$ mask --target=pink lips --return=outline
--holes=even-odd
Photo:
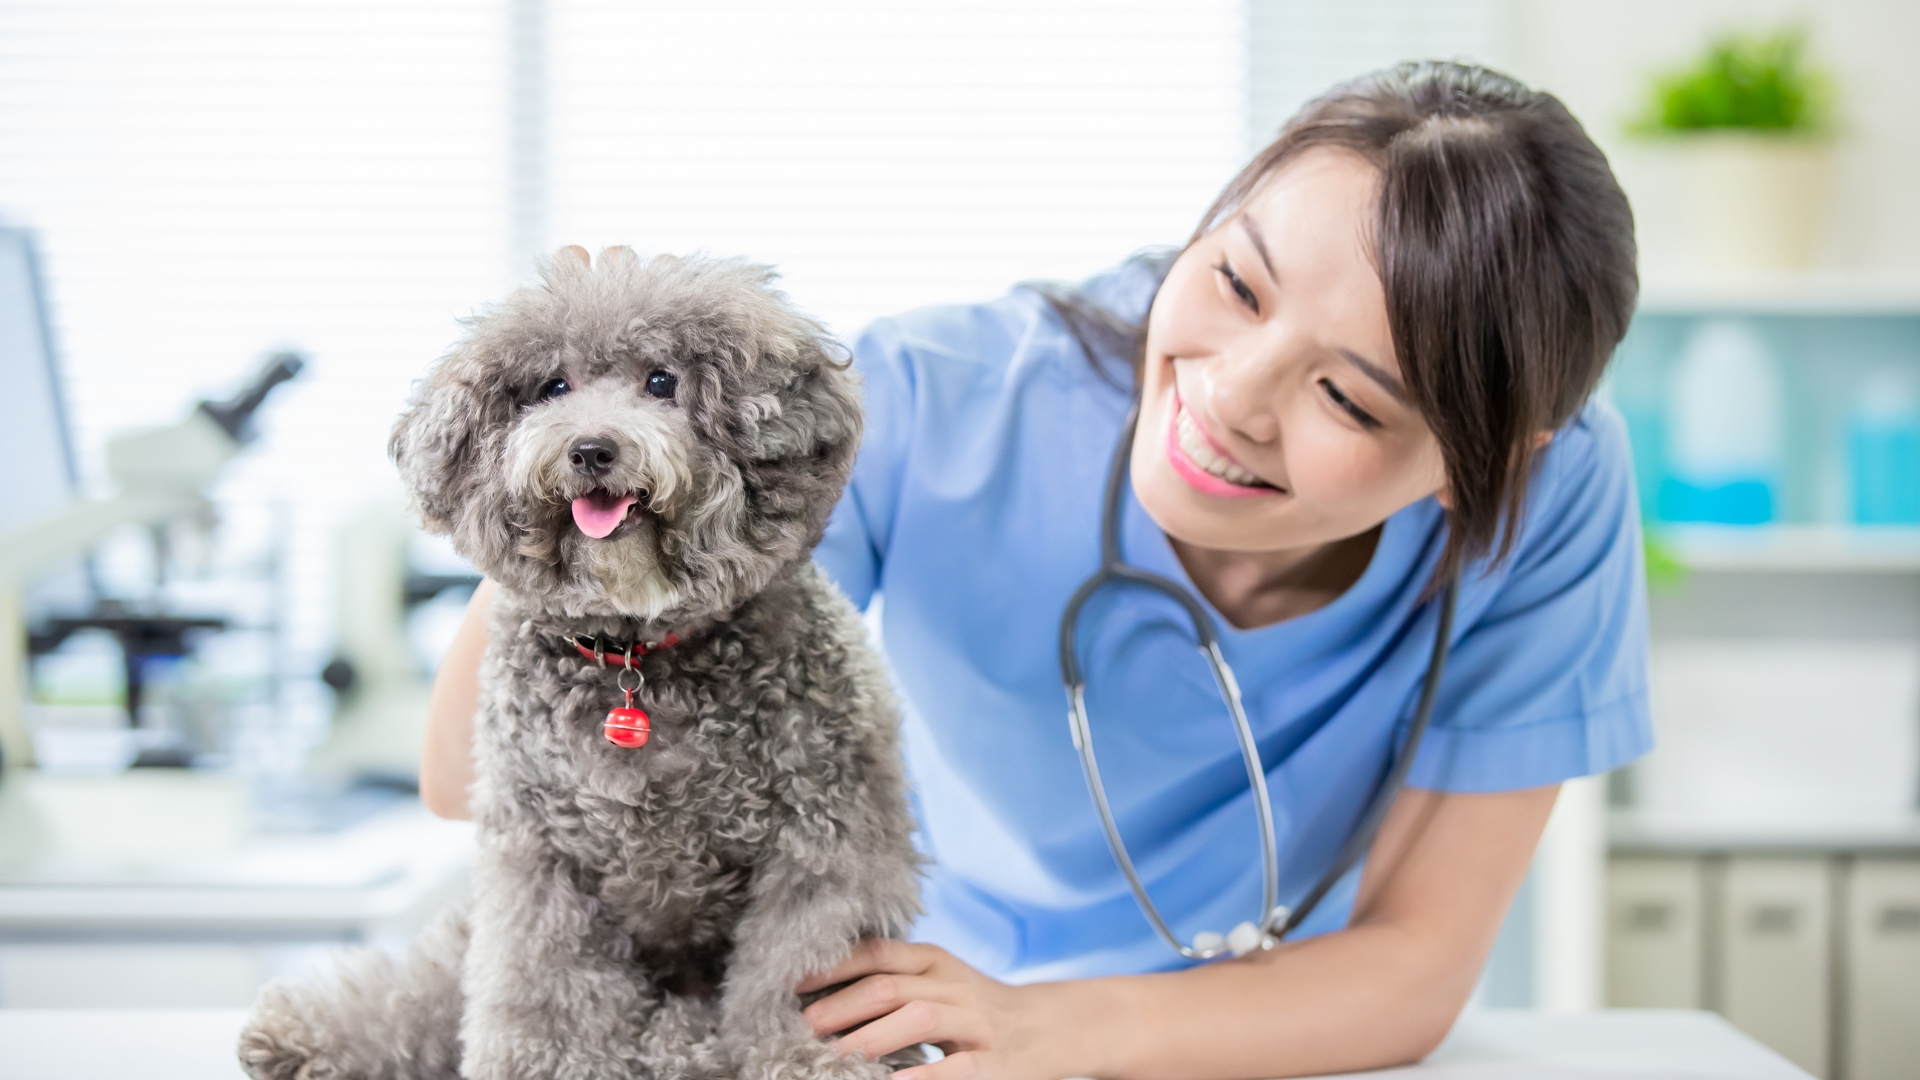
[[[605,491],[597,490],[572,501],[571,507],[573,519],[582,532],[595,539],[602,539],[612,533],[624,519],[628,510],[637,503],[637,496],[630,495],[615,496]]]
[[[1178,421],[1183,405],[1176,390],[1173,396],[1174,407],[1167,422],[1164,440],[1166,456],[1177,475],[1192,488],[1204,494],[1227,498],[1252,498],[1280,494],[1276,489],[1269,487],[1253,487],[1232,483],[1205,471],[1186,454],[1179,445]],[[1226,456],[1224,450],[1202,429],[1201,434],[1216,451]]]

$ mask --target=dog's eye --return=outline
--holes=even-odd
[[[667,371],[655,371],[648,376],[645,385],[646,393],[650,396],[661,399],[670,400],[674,398],[677,385],[677,378]]]
[[[541,384],[535,394],[533,399],[535,403],[544,402],[564,395],[570,392],[572,388],[565,378],[555,377]]]

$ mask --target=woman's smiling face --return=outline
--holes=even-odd
[[[1282,168],[1234,215],[1189,247],[1173,264],[1153,304],[1146,338],[1140,420],[1131,452],[1132,484],[1142,505],[1166,534],[1200,548],[1237,552],[1273,552],[1309,548],[1365,533],[1411,502],[1442,491],[1445,475],[1438,443],[1405,392],[1394,353],[1382,286],[1370,253],[1378,172],[1356,154],[1315,148]]]

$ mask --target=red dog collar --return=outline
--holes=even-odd
[[[638,670],[639,659],[646,654],[677,644],[681,640],[677,634],[670,633],[658,642],[634,643],[619,651],[609,651],[594,647],[599,645],[598,637],[593,638],[591,647],[579,636],[568,639],[583,658],[594,661],[604,668],[610,663],[622,669],[616,683],[625,696],[625,704],[611,709],[603,724],[604,737],[615,746],[632,749],[644,746],[650,737],[650,719],[647,713],[634,704],[634,695],[644,684],[644,678]],[[631,687],[625,686],[625,676],[631,670],[637,682]]]
[[[583,658],[597,662],[603,667],[609,664],[625,668],[637,666],[639,658],[653,652],[679,643],[681,639],[676,633],[668,633],[661,641],[634,643],[621,650],[611,651],[597,649],[589,646],[586,641],[591,640],[595,646],[599,644],[597,636],[588,640],[578,635],[568,639]]]

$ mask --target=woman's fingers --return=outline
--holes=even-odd
[[[978,1045],[986,1034],[980,1025],[981,1017],[977,1011],[925,1000],[912,1000],[890,1013],[875,1020],[839,1039],[835,1045],[844,1053],[860,1052],[872,1060],[919,1043]]]
[[[946,1055],[942,1060],[894,1071],[892,1080],[976,1080],[983,1072],[984,1055],[976,1051],[964,1051]]]
[[[865,976],[883,972],[912,975],[924,975],[942,953],[937,947],[907,943],[885,938],[866,938],[857,943],[847,958],[830,971],[810,976],[796,987],[797,993],[808,993]]]
[[[807,1006],[803,1015],[817,1034],[824,1036],[845,1030],[887,1014],[914,1000],[925,1000],[943,1004],[956,1004],[953,987],[933,979],[917,976],[881,973],[868,976]]]
[[[1018,1027],[1023,1012],[1012,999],[1017,990],[988,979],[938,946],[909,944],[885,939],[868,939],[858,943],[846,960],[830,971],[809,979],[798,988],[803,992],[851,982],[808,1006],[803,1015],[818,1034],[848,1031],[833,1043],[841,1052],[877,1059],[917,1044],[930,1043],[949,1051],[945,1060],[896,1072],[900,1080],[979,1080],[998,1070],[1005,1060],[999,1053],[1013,1038],[1008,1026]]]

